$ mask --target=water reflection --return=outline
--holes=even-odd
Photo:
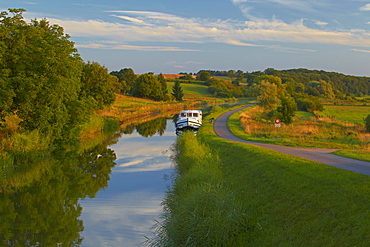
[[[142,246],[146,236],[150,237],[152,233],[150,229],[152,227],[154,219],[158,218],[161,211],[161,203],[164,197],[164,193],[169,182],[164,180],[164,176],[171,173],[170,153],[169,149],[176,137],[174,132],[174,128],[170,121],[161,119],[134,127],[130,135],[122,135],[118,143],[109,147],[114,150],[117,155],[116,165],[113,169],[109,187],[103,191],[99,191],[97,197],[92,200],[84,200],[80,202],[83,207],[82,219],[86,228],[82,234],[85,238],[81,246]],[[148,126],[149,130],[144,130],[142,126]],[[152,136],[149,138],[144,136]]]
[[[23,180],[24,184],[17,182],[18,187],[8,186],[12,184],[12,179],[17,180],[17,176],[2,184],[7,186],[0,195],[0,212],[2,223],[0,226],[0,237],[2,246],[55,246],[59,245],[74,246],[81,244],[82,240],[80,233],[83,229],[83,222],[79,219],[82,209],[78,202],[79,199],[88,196],[93,198],[98,190],[106,186],[111,169],[114,165],[115,155],[113,151],[101,145],[80,154],[72,151],[68,152],[59,152],[52,155],[40,157],[32,161],[35,163],[41,162],[43,165],[47,164],[48,166],[37,180]],[[15,158],[14,167],[30,162],[29,157],[25,156],[20,156]],[[98,153],[103,155],[99,158],[96,157]],[[36,165],[33,169],[39,169],[40,167]],[[29,171],[31,176],[35,171]],[[27,177],[27,173],[22,175]]]
[[[0,179],[0,246],[138,246],[145,240],[143,236],[150,235],[150,228],[160,212],[160,204],[163,198],[167,183],[162,177],[170,173],[169,148],[175,139],[174,128],[172,124],[168,124],[169,120],[162,118],[135,126],[130,126],[121,132],[110,135],[101,143],[82,151],[72,150],[68,151],[62,150],[51,153],[31,153],[15,155],[10,163],[0,159],[1,174]]]

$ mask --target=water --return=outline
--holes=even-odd
[[[175,130],[171,121],[167,120],[167,127],[162,136],[158,134],[148,138],[140,136],[136,131],[132,134],[122,136],[117,144],[110,146],[115,152],[117,156],[116,165],[112,170],[111,180],[107,189],[98,192],[96,198],[92,199],[85,199],[80,202],[83,209],[81,217],[84,223],[85,228],[82,234],[84,238],[81,246],[143,246],[144,236],[151,237],[152,233],[151,228],[161,212],[161,203],[164,198],[164,193],[170,181],[165,178],[171,174],[170,147],[176,138]]]
[[[61,150],[52,154],[38,153],[23,154],[16,158],[11,171],[3,170],[0,191],[0,246],[83,246],[87,247],[116,246],[144,246],[145,236],[152,237],[152,232],[151,228],[161,213],[161,203],[164,198],[167,187],[171,182],[169,178],[172,172],[172,165],[170,159],[171,152],[170,148],[176,138],[173,121],[162,118],[135,126],[131,126],[124,131],[128,134],[117,133],[105,140],[101,141],[79,150]]]

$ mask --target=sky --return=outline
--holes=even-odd
[[[182,72],[195,73],[201,70],[241,70],[245,72],[263,71],[267,68],[282,69],[302,68],[332,71],[350,75],[370,76],[370,0],[182,0],[65,0],[61,1],[39,0],[1,0],[0,10],[5,11],[9,8],[26,8],[24,16],[27,20],[46,18],[50,23],[60,25],[71,38],[84,61],[95,61],[107,67],[109,71],[116,71],[125,68],[131,68],[138,74],[150,72],[169,74]]]

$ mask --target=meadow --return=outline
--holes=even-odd
[[[315,112],[315,114],[306,112],[298,112],[294,118],[293,123],[288,125],[281,122],[281,127],[276,128],[273,121],[269,122],[261,121],[261,116],[264,110],[257,106],[247,109],[241,113],[234,114],[230,120],[233,127],[234,134],[244,139],[260,142],[265,142],[280,145],[307,147],[314,147],[338,149],[356,149],[364,151],[369,151],[370,145],[370,134],[365,132],[364,122],[363,120],[370,112],[370,107],[358,106],[325,106],[324,112]]]

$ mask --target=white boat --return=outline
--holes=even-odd
[[[175,125],[177,131],[190,130],[198,130],[202,124],[202,111],[200,110],[184,110],[179,113],[178,120],[177,120]]]

